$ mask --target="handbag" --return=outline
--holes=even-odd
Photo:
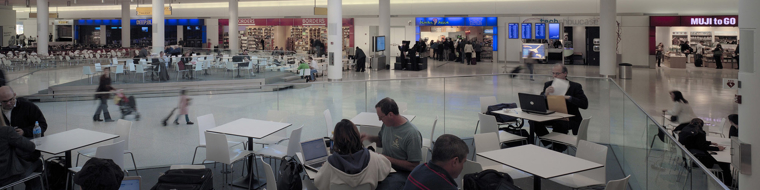
[[[677,122],[678,120],[678,116],[671,116],[670,119],[671,122]]]

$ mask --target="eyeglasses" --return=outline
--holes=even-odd
[[[15,96],[10,99],[2,101],[0,101],[0,103],[5,104],[9,103],[10,102],[15,100],[16,98],[16,96]]]
[[[562,72],[552,72],[552,75],[556,76],[558,75],[565,74]]]

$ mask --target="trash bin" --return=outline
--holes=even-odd
[[[619,78],[622,79],[631,79],[632,75],[632,71],[631,70],[632,64],[626,63],[620,63],[619,66]]]

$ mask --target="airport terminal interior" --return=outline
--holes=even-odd
[[[0,175],[0,189],[242,189],[616,189],[759,189],[760,179],[751,170],[760,170],[760,157],[752,157],[760,130],[753,127],[760,104],[759,76],[755,74],[755,31],[760,25],[757,0],[688,1],[672,0],[567,0],[545,1],[486,0],[439,1],[435,0],[254,0],[6,0],[0,7],[2,37],[0,51],[0,103],[4,118],[0,128],[0,167],[11,171]],[[486,176],[490,170],[508,175]]]

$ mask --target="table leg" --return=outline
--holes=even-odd
[[[72,167],[71,164],[72,159],[71,150],[65,152],[64,162],[64,166],[66,169],[67,170]],[[68,183],[67,183],[69,187],[65,187],[68,189],[74,189],[73,178],[70,179],[72,180]],[[67,175],[72,175],[69,173],[67,173]]]
[[[237,76],[235,77],[241,77],[240,72],[240,68],[241,68],[240,64],[238,64]]]
[[[529,139],[532,139],[533,141],[534,142],[529,142],[529,143],[538,145],[539,147],[540,145],[540,143],[537,144],[536,142],[537,140],[537,135],[536,135],[534,126],[535,122],[529,122],[530,128],[530,132]],[[525,122],[526,122],[526,120],[522,121]]]
[[[540,190],[541,188],[541,182],[542,178],[534,175],[534,188],[532,189],[536,190]]]
[[[264,185],[266,184],[266,179],[261,179],[254,175],[254,172],[253,165],[255,161],[255,156],[251,154],[248,158],[247,162],[247,168],[248,174],[234,181],[233,180],[232,186],[238,187],[241,188],[246,188],[247,190],[249,183],[249,179],[252,180],[250,184],[251,184],[251,189],[258,189]],[[253,138],[248,137],[248,145],[247,149],[250,151],[253,151],[253,141],[252,143]]]

